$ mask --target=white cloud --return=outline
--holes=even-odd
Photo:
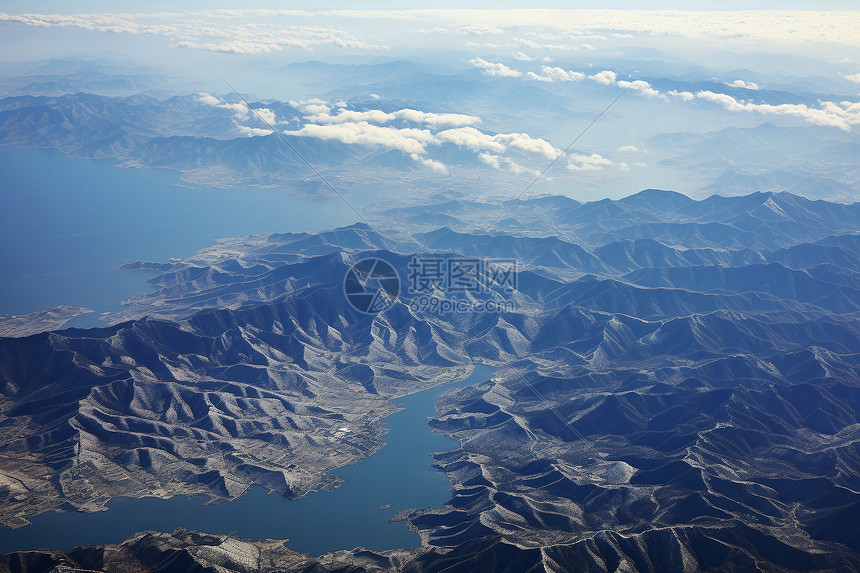
[[[271,110],[267,108],[255,108],[253,111],[262,121],[268,125],[273,125],[277,123],[275,113]]]
[[[685,102],[690,102],[699,99],[719,104],[729,111],[744,111],[768,114],[798,117],[816,125],[837,127],[849,132],[852,126],[860,123],[860,103],[848,101],[839,102],[821,101],[817,108],[802,104],[780,104],[754,103],[750,101],[741,101],[727,94],[710,91],[691,92],[674,90],[662,93],[643,80],[618,80],[615,72],[604,70],[589,76],[583,76],[603,85],[616,85],[649,97],[658,97],[665,100],[670,96]],[[580,78],[580,72],[567,71],[559,67],[542,66],[541,74],[529,71],[523,79],[550,82],[561,80],[574,81]],[[521,72],[507,68],[501,64],[495,64],[476,58],[471,62],[491,75],[502,75],[506,69],[509,75],[521,76]],[[760,87],[755,83],[736,80],[730,86],[755,91]],[[588,165],[578,167],[575,163],[573,169],[587,169]]]
[[[511,147],[526,151],[543,155],[549,159],[555,159],[561,152],[544,139],[531,137],[527,134],[523,133],[512,133],[510,134],[500,134],[493,136],[494,140],[503,142]]]
[[[210,106],[215,106],[220,103],[219,99],[207,93],[201,92],[198,95],[197,101]]]
[[[326,104],[307,104],[302,107],[302,111],[306,113],[313,114],[321,114],[330,112],[330,107]]]
[[[436,134],[437,140],[441,142],[447,142],[476,151],[491,151],[497,153],[503,153],[507,149],[503,143],[498,141],[492,136],[484,133],[472,127],[463,127],[461,128],[449,129]]]
[[[443,27],[437,27],[430,30],[418,30],[419,33],[448,33],[450,32],[447,28]]]
[[[817,109],[804,104],[780,104],[754,103],[750,101],[740,101],[729,95],[710,91],[701,91],[694,94],[688,91],[671,91],[662,93],[643,80],[617,80],[617,76],[614,72],[606,70],[587,76],[579,72],[568,71],[558,67],[541,66],[541,74],[529,71],[523,79],[547,82],[560,81],[575,81],[587,77],[603,85],[616,85],[622,88],[631,90],[648,97],[658,97],[665,100],[670,96],[688,102],[699,99],[719,104],[729,111],[744,111],[798,117],[816,125],[837,127],[850,132],[851,126],[860,124],[860,103],[848,101],[838,102],[822,101]],[[756,91],[759,86],[754,83],[737,80],[730,86]],[[574,165],[571,169],[588,170],[588,165],[580,166]]]
[[[531,71],[526,73],[526,78],[532,80],[546,82],[554,82],[553,78],[547,76],[539,75]]]
[[[383,147],[389,149],[396,149],[408,154],[425,155],[427,144],[435,143],[434,137],[429,130],[424,130],[411,128],[399,129],[391,127],[373,125],[366,122],[357,123],[331,124],[325,125],[307,124],[298,130],[283,132],[287,135],[337,140],[344,143]]]
[[[74,27],[92,31],[136,34],[151,31],[150,27],[145,25],[133,18],[115,14],[90,14],[68,15],[46,14],[20,14],[16,15],[0,13],[0,21],[14,22],[30,26],[46,28],[54,27],[65,28]]]
[[[701,91],[695,94],[697,98],[719,104],[729,111],[742,111],[798,117],[815,125],[836,127],[849,132],[852,125],[860,124],[860,103],[846,101],[839,103],[825,101],[820,103],[820,108],[812,108],[804,104],[760,104],[739,101],[730,95],[708,91]]]
[[[593,153],[589,155],[579,154],[570,154],[567,169],[574,171],[594,171],[603,169],[607,166],[612,165],[612,161],[596,153]]]
[[[433,127],[450,126],[465,126],[472,125],[482,122],[479,117],[464,114],[448,113],[436,113],[420,111],[408,108],[405,108],[393,113],[395,118],[419,123],[423,123]]]
[[[522,166],[509,158],[506,157],[501,160],[507,167],[511,172],[518,174],[524,173],[528,173],[532,174],[536,176],[540,174],[540,170],[532,170]]]
[[[571,38],[581,39],[602,40],[606,40],[606,36],[602,34],[586,34],[579,32],[570,32],[566,35]]]
[[[241,134],[249,137],[266,136],[274,133],[272,130],[259,128],[249,127],[241,125],[237,125],[237,128]]]
[[[449,175],[449,170],[442,162],[435,160],[423,157],[413,153],[409,156],[414,160],[417,161],[425,166],[438,173],[445,175]]]
[[[447,10],[437,9],[354,11],[345,10],[322,12],[318,14],[367,19],[422,20],[447,25],[480,24],[488,26],[547,29],[563,31],[577,30],[581,33],[601,33],[609,29],[618,34],[649,35],[661,38],[676,37],[698,40],[724,40],[729,37],[732,42],[768,47],[778,44],[804,45],[810,43],[829,43],[839,45],[860,46],[860,36],[856,33],[860,25],[860,15],[855,11],[815,11],[773,10],[743,11],[691,10],[687,11],[669,10],[542,9],[537,8],[528,10],[506,9],[492,10],[470,9]]]
[[[677,97],[686,102],[690,102],[695,98],[694,94],[688,91],[683,91],[679,92],[675,90],[673,90],[666,93],[674,97]]]
[[[522,38],[518,38],[514,37],[516,38],[511,38],[511,41],[514,45],[526,48],[536,49],[541,48],[541,45],[534,41],[529,39]]]
[[[288,103],[293,107],[306,114],[325,114],[330,113],[331,109],[327,101],[317,98],[312,98],[296,102],[298,101],[289,100]]]
[[[512,69],[501,63],[492,63],[477,57],[469,60],[469,63],[476,67],[480,68],[484,71],[482,73],[486,75],[500,77],[520,77],[522,72]]]
[[[502,34],[505,32],[500,27],[476,24],[472,25],[466,25],[456,28],[456,31],[467,34],[477,36],[482,36]]]
[[[442,131],[436,134],[437,141],[448,142],[475,151],[488,151],[496,153],[504,153],[509,147],[533,153],[541,154],[551,159],[555,158],[560,152],[548,142],[539,138],[532,138],[528,135],[523,133],[498,134],[490,136],[472,127],[464,127]]]
[[[235,119],[247,119],[248,117],[249,110],[244,102],[230,103],[222,103],[221,100],[207,93],[202,92],[198,94],[197,101],[209,106],[232,111]]]
[[[568,70],[559,67],[541,66],[541,74],[537,74],[533,72],[528,72],[527,77],[529,79],[546,82],[563,81],[569,82],[576,81],[580,81],[585,78],[585,74]]]
[[[616,80],[616,76],[615,72],[605,70],[592,75],[588,77],[599,84],[608,85],[614,84]]]
[[[209,51],[248,55],[270,54],[270,53],[282,51],[283,47],[277,44],[265,44],[256,42],[238,41],[232,41],[219,43],[207,42],[185,41],[180,41],[171,45],[171,47],[184,48]]]
[[[759,90],[759,86],[753,82],[747,82],[741,79],[737,79],[731,83],[726,83],[727,86],[751,90]]]
[[[241,50],[279,47],[284,48],[313,49],[318,46],[375,50],[388,49],[371,36],[365,37],[350,31],[358,26],[334,27],[315,26],[307,24],[332,18],[359,21],[397,21],[426,22],[431,31],[455,30],[461,33],[497,35],[506,28],[552,30],[566,33],[575,29],[581,38],[598,37],[606,30],[612,30],[615,38],[650,35],[657,38],[676,37],[695,40],[724,41],[728,38],[745,47],[772,47],[778,45],[832,44],[839,46],[860,46],[860,14],[856,11],[812,11],[766,10],[741,12],[693,10],[688,11],[539,9],[524,10],[484,10],[474,9],[440,10],[427,9],[413,10],[213,10],[200,12],[54,15],[38,14],[0,14],[0,20],[30,26],[61,28],[73,27],[101,32],[159,35],[177,43],[189,42],[194,48],[245,53]]]
[[[224,103],[219,99],[207,93],[202,92],[197,94],[197,101],[205,105],[216,108],[223,109],[233,112],[232,120],[240,134],[247,137],[264,136],[273,133],[272,129],[267,129],[242,125],[238,121],[246,121],[252,118],[258,119],[268,126],[278,123],[274,112],[267,108],[258,108],[251,110],[244,102],[230,103]]]
[[[168,13],[135,13],[121,14],[101,13],[68,15],[46,14],[25,14],[13,15],[0,13],[0,20],[41,28],[77,28],[89,31],[158,36],[169,39],[172,47],[247,55],[268,54],[290,48],[309,50],[320,46],[372,50],[385,50],[386,46],[372,43],[339,27],[311,26],[294,25],[295,17],[303,13],[281,13],[233,10],[223,11]],[[275,21],[272,16],[284,16]]]
[[[450,126],[455,127],[473,125],[481,122],[480,118],[464,114],[426,112],[407,108],[392,112],[386,112],[379,110],[371,110],[359,111],[340,109],[337,114],[322,113],[309,116],[307,120],[313,123],[342,123],[366,121],[372,123],[386,123],[397,120],[401,120],[425,124],[432,127]]]
[[[215,107],[226,109],[234,112],[235,117],[243,119],[248,117],[249,110],[247,106],[244,102],[240,102],[236,103],[224,103],[216,105]]]
[[[478,155],[479,160],[488,165],[499,170],[500,166],[501,157],[496,155],[491,154],[487,152],[483,152]]]
[[[840,74],[845,79],[855,83],[860,83],[860,73],[856,73],[858,74],[852,74],[848,75]]]
[[[395,116],[380,110],[373,110],[359,111],[340,109],[336,115],[330,115],[328,111],[311,115],[306,118],[309,122],[316,123],[341,123],[365,121],[375,123],[385,123],[393,120]]]
[[[428,146],[449,143],[477,152],[480,161],[497,169],[505,169],[515,173],[538,173],[533,170],[524,167],[509,157],[500,155],[513,148],[554,158],[559,152],[545,140],[531,137],[526,134],[518,133],[488,135],[472,127],[453,128],[433,134],[428,130],[398,128],[374,125],[367,122],[323,124],[307,124],[298,130],[284,131],[285,135],[335,140],[345,143],[381,147],[400,151],[437,173],[445,175],[449,174],[448,167],[440,161],[427,157]],[[240,127],[240,131],[246,135],[268,135],[268,130]]]
[[[517,52],[514,56],[515,59],[521,61],[533,61],[534,58],[533,58],[522,52]]]
[[[526,173],[531,173],[536,176],[541,173],[538,171],[528,169],[517,163],[510,158],[494,155],[486,152],[479,154],[479,160],[495,169],[499,169],[506,168],[510,171],[517,174]]]
[[[597,49],[593,45],[585,43],[579,45],[566,43],[540,43],[527,38],[514,37],[509,40],[513,46],[531,49],[558,50],[559,51],[575,51],[584,50],[593,51]],[[557,39],[558,37],[552,34],[532,34],[530,35],[542,38],[550,38]]]
[[[632,145],[623,145],[625,146],[618,147],[617,150],[619,152],[638,152],[639,150],[636,146]]]
[[[663,97],[658,90],[653,89],[648,82],[641,80],[629,81],[621,80],[617,82],[618,86],[625,89],[630,89],[638,92],[643,95],[651,97]]]
[[[339,109],[335,115],[328,112],[304,116],[307,123],[297,129],[282,132],[286,135],[339,141],[343,143],[379,147],[400,151],[439,174],[448,174],[448,166],[428,155],[431,146],[450,144],[478,153],[481,161],[497,168],[501,167],[516,173],[531,172],[503,154],[511,150],[554,158],[561,152],[544,139],[532,137],[525,133],[508,133],[490,134],[482,132],[471,125],[480,122],[480,118],[463,114],[450,114],[434,113],[407,108],[391,112],[370,109],[362,111]],[[320,100],[315,99],[289,103],[300,109],[310,109],[316,106],[327,106]],[[430,129],[379,125],[398,120],[426,126]],[[263,130],[255,131],[242,127],[242,132],[246,134],[264,134]]]

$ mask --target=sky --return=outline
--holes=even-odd
[[[515,37],[531,34],[532,40],[543,34],[585,37],[599,33],[604,40],[607,34],[617,39],[647,36],[652,41],[686,39],[701,43],[718,44],[720,49],[764,49],[769,51],[781,45],[803,46],[797,53],[817,45],[860,47],[860,10],[849,13],[829,11],[755,11],[751,12],[620,10],[497,9],[493,10],[465,9],[338,10],[250,9],[183,11],[184,4],[174,5],[162,13],[149,3],[146,12],[123,11],[121,6],[109,11],[77,12],[73,14],[56,14],[49,10],[19,14],[0,11],[0,22],[6,30],[6,43],[15,44],[8,36],[27,28],[31,38],[36,38],[39,30],[80,30],[117,35],[142,35],[162,38],[173,48],[240,54],[269,54],[290,49],[312,49],[326,45],[353,50],[390,51],[393,46],[421,45],[423,49],[434,45],[431,36],[447,36],[440,43],[450,45],[450,35],[472,36],[471,42],[490,48],[509,32]],[[49,42],[66,51],[70,47],[62,41]],[[106,37],[102,43],[114,44],[115,38]],[[674,50],[686,48],[674,43]],[[523,42],[525,48],[535,43]]]
[[[152,77],[152,89],[159,93],[197,94],[196,102],[232,115],[233,136],[265,136],[278,129],[290,135],[395,150],[434,173],[449,174],[442,149],[454,145],[474,162],[520,174],[557,155],[570,127],[531,113],[575,101],[577,113],[589,117],[622,91],[629,92],[619,110],[637,121],[619,122],[619,133],[605,131],[607,145],[571,154],[566,171],[588,176],[601,171],[626,172],[647,163],[634,156],[651,132],[714,129],[730,121],[742,125],[771,121],[793,125],[812,125],[849,133],[860,125],[860,10],[836,12],[858,1],[824,0],[812,5],[791,0],[746,2],[694,3],[669,0],[647,4],[622,0],[603,2],[537,0],[526,8],[512,2],[440,1],[429,8],[385,0],[369,0],[359,3],[257,2],[254,8],[235,8],[219,0],[128,3],[87,0],[74,3],[5,1],[0,10],[0,72],[6,74],[76,74],[121,69]],[[449,98],[445,92],[413,93],[390,77],[349,79],[350,72],[316,65],[289,67],[297,63],[377,64],[404,59],[424,72],[465,78],[464,85],[497,86],[521,117],[465,97]],[[232,95],[232,84],[255,101],[282,100],[301,111],[301,119],[278,123],[275,106],[253,114]],[[415,108],[390,109],[385,99],[413,100]],[[354,98],[369,109],[347,109],[343,99]],[[357,83],[350,94],[342,91],[341,81]]]
[[[322,2],[310,0],[288,1],[273,1],[259,0],[251,4],[231,2],[220,0],[187,0],[183,1],[153,0],[146,2],[131,2],[96,0],[83,0],[72,2],[65,0],[5,0],[0,7],[0,12],[13,14],[28,13],[46,13],[67,14],[91,12],[121,12],[125,11],[148,12],[167,10],[196,10],[250,8],[323,10],[334,9],[387,9],[396,10],[426,8],[478,8],[485,9],[518,8],[613,9],[718,10],[747,10],[756,9],[779,10],[855,10],[859,9],[857,0],[820,0],[813,2],[806,0],[729,0],[700,2],[692,2],[688,0],[653,0],[644,2],[640,0],[539,0],[528,2],[509,0],[436,0],[432,2],[407,3],[397,0],[364,0],[357,2],[349,0],[339,0]]]

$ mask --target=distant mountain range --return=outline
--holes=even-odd
[[[463,194],[443,193],[415,205],[381,209],[380,223],[401,221],[401,227],[432,229],[440,218],[449,217],[449,222],[461,229],[480,234],[502,228],[509,234],[536,236],[596,249],[618,241],[652,240],[685,251],[685,256],[706,255],[697,249],[739,250],[754,249],[762,252],[823,239],[834,234],[856,233],[860,224],[860,207],[858,203],[844,204],[809,199],[788,193],[754,193],[739,197],[712,196],[698,201],[676,192],[648,189],[619,200],[603,200],[583,203],[567,197],[549,196],[513,202],[465,200]],[[425,236],[432,241],[448,241],[451,232],[436,231],[435,235]],[[501,239],[480,236],[471,239],[477,246]]]
[[[235,111],[244,105],[234,93],[204,103],[199,94],[165,95],[157,91],[127,95],[118,85],[116,95],[40,87],[35,79],[31,90],[0,100],[0,145],[57,149],[81,157],[115,159],[121,166],[169,168],[180,172],[183,182],[204,187],[286,186],[299,193],[319,182],[297,152],[344,190],[370,185],[422,188],[459,184],[481,192],[518,192],[549,159],[510,145],[502,162],[486,151],[494,146],[478,134],[479,141],[435,142],[429,155],[419,157],[443,163],[445,169],[435,170],[392,143],[380,144],[398,133],[348,133],[341,139],[285,135],[287,146],[254,114]],[[731,127],[711,132],[658,133],[639,143],[634,154],[602,150],[605,169],[572,173],[560,162],[552,177],[605,186],[614,179],[625,181],[625,188],[639,184],[630,166],[648,167],[646,159],[681,180],[690,179],[683,191],[695,196],[744,195],[751,191],[786,192],[809,198],[848,202],[857,200],[860,177],[855,161],[860,143],[857,136],[831,127],[761,125],[751,128]],[[329,86],[339,77],[346,83],[327,92],[329,106],[337,102],[353,112],[392,112],[403,108],[481,115],[481,133],[490,138],[494,133],[485,126],[514,133],[522,132],[525,116],[537,131],[560,137],[558,126],[594,117],[594,104],[608,99],[607,87],[588,82],[576,109],[559,89],[522,81],[495,83],[489,91],[486,78],[475,71],[445,75],[415,62],[401,61],[359,66],[337,66],[315,62],[291,64],[277,73],[313,74],[321,86]],[[250,102],[251,107],[276,117],[278,131],[298,130],[310,114],[301,102],[268,100]],[[115,79],[107,70],[105,82],[135,83],[133,78]],[[381,127],[409,127],[426,130],[428,126],[381,123]],[[775,106],[786,98],[771,97]],[[703,89],[710,85],[682,83]],[[456,182],[446,174],[456,170]],[[720,84],[724,93],[734,89]],[[61,78],[45,82],[71,82]]]
[[[17,526],[32,514],[56,507],[99,508],[109,485],[113,495],[141,495],[155,487],[168,494],[199,492],[217,499],[232,499],[253,482],[293,498],[337,483],[327,470],[367,456],[381,445],[393,398],[463,373],[474,360],[498,366],[494,379],[444,395],[431,426],[461,441],[459,449],[435,455],[438,466],[453,479],[452,497],[444,507],[412,510],[403,516],[426,540],[420,550],[375,553],[357,548],[310,561],[275,545],[247,544],[282,570],[337,571],[348,565],[390,571],[555,570],[850,570],[860,568],[858,427],[860,414],[860,205],[815,201],[784,192],[694,200],[679,193],[650,189],[623,199],[583,203],[556,195],[529,199],[510,205],[445,192],[414,204],[380,205],[365,223],[317,233],[285,233],[226,240],[190,258],[126,266],[159,270],[150,295],[131,301],[121,323],[94,330],[71,329],[0,340],[1,471],[14,479],[0,483],[0,518]],[[491,313],[437,313],[415,307],[416,294],[404,288],[395,303],[377,315],[363,315],[349,305],[341,287],[349,265],[368,256],[387,260],[405,279],[413,256],[516,258],[517,286],[510,293],[494,282],[468,300],[511,300],[514,307]],[[140,534],[119,547],[19,553],[2,562],[94,563],[181,559],[191,569],[211,566],[215,548],[245,542],[179,531],[172,534]],[[345,422],[356,431],[349,443],[329,438]]]
[[[856,158],[860,152],[860,141],[855,134],[818,127],[780,127],[768,122],[753,128],[731,127],[708,133],[670,133],[657,135],[649,139],[649,144],[672,156],[661,161],[662,165],[682,168],[700,175],[708,174],[712,181],[699,191],[704,194],[743,195],[755,190],[766,191],[787,191],[814,199],[857,201],[860,178]]]
[[[67,58],[44,60],[26,63],[5,62],[0,68],[0,97],[25,95],[40,96],[58,96],[83,92],[108,96],[127,96],[145,93],[152,95],[166,96],[172,94],[181,84],[180,80],[151,67],[130,65],[126,62],[116,62],[96,61],[72,57]]]
[[[341,186],[365,185],[370,181],[385,181],[390,184],[419,172],[425,180],[445,178],[400,150],[374,144],[372,140],[364,145],[362,137],[348,144],[337,139],[283,135],[286,144],[251,110],[238,119],[232,106],[245,106],[237,95],[229,93],[217,107],[203,102],[197,94],[161,98],[142,94],[120,97],[75,93],[55,96],[24,95],[0,99],[0,145],[56,149],[79,157],[116,159],[120,166],[169,168],[181,172],[181,181],[209,188],[289,186],[298,192],[309,184],[318,185],[318,179],[305,160]],[[458,166],[460,174],[511,183],[511,175],[490,168],[473,153],[454,143],[444,142],[433,148],[439,158]],[[300,128],[307,113],[294,102],[250,102],[251,108],[273,114],[279,131]],[[373,108],[399,109],[416,107],[416,103],[388,101]],[[363,106],[358,102],[352,111],[363,111]],[[524,178],[513,175],[516,182]]]

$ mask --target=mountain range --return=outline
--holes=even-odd
[[[858,418],[860,414],[860,207],[779,193],[693,199],[670,191],[647,190],[623,199],[582,202],[559,196],[535,197],[511,204],[445,192],[421,202],[377,205],[366,223],[315,233],[268,234],[225,240],[184,260],[127,263],[127,269],[157,269],[151,294],[132,300],[111,326],[90,330],[68,329],[0,340],[0,436],[0,518],[6,525],[23,526],[27,517],[52,508],[95,510],[111,497],[200,493],[219,500],[234,499],[255,483],[290,498],[338,486],[330,470],[370,455],[384,443],[385,419],[399,396],[462,376],[475,361],[497,366],[493,379],[444,394],[430,425],[460,442],[455,450],[435,454],[436,465],[452,479],[451,499],[442,507],[409,510],[402,517],[425,540],[420,550],[377,552],[349,548],[315,559],[290,552],[279,544],[178,531],[171,534],[142,533],[117,546],[79,548],[64,552],[21,552],[2,557],[5,568],[17,570],[41,563],[81,567],[180,561],[188,570],[229,565],[240,570],[335,571],[607,570],[772,571],[847,570],[860,568]],[[485,292],[464,299],[511,301],[498,312],[433,312],[414,305],[421,295],[406,288],[409,264],[415,257],[515,259],[515,289],[485,281]],[[379,315],[361,314],[343,296],[343,279],[352,264],[369,256],[387,261],[401,275],[401,296]],[[345,424],[355,430],[348,440],[335,434]],[[254,554],[253,568],[237,558]]]

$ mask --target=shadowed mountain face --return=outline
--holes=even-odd
[[[444,395],[431,426],[461,441],[459,449],[435,455],[439,466],[453,481],[452,497],[445,507],[411,511],[405,517],[426,541],[416,552],[342,551],[311,561],[273,545],[184,532],[139,535],[118,546],[5,556],[0,569],[139,563],[147,571],[168,559],[189,570],[223,565],[234,570],[578,571],[850,570],[860,568],[858,424],[860,420],[860,213],[857,206],[807,200],[785,193],[694,201],[676,193],[648,190],[619,201],[579,202],[559,197],[534,198],[510,208],[510,234],[480,234],[480,229],[500,211],[498,205],[439,195],[429,206],[387,206],[378,228],[361,224],[316,234],[278,234],[227,240],[188,259],[127,265],[158,270],[153,293],[130,302],[120,324],[93,330],[68,330],[0,340],[0,390],[2,394],[0,517],[10,525],[51,507],[98,509],[110,496],[195,492],[230,500],[255,482],[289,497],[336,485],[328,470],[357,460],[380,448],[392,398],[461,375],[473,360],[499,366],[493,380]],[[432,312],[416,307],[406,280],[411,257],[447,254],[517,259],[517,287],[509,293],[492,284],[478,299],[505,298],[515,304],[501,312]],[[381,257],[399,271],[403,287],[398,301],[377,315],[357,313],[342,294],[343,279],[351,264],[366,257]],[[414,217],[429,224],[410,235],[397,226]],[[433,221],[457,218],[461,231],[434,227]],[[255,554],[254,567],[235,562],[237,554]],[[346,424],[355,431],[347,441],[335,435]]]

